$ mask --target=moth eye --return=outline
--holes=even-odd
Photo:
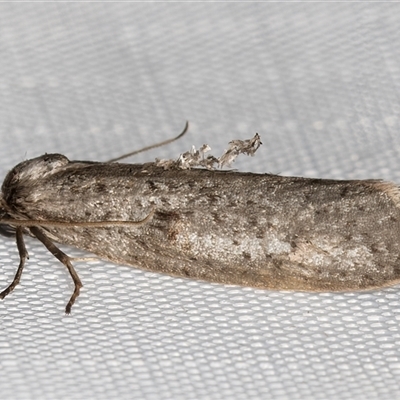
[[[12,171],[12,175],[10,180],[10,184],[14,184],[19,181],[20,177],[20,174],[16,171]]]

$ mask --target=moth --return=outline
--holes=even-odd
[[[187,278],[266,289],[305,291],[348,291],[378,288],[398,283],[400,278],[400,190],[394,183],[374,180],[342,180],[312,179],[214,169],[213,164],[230,164],[239,153],[254,154],[262,142],[257,134],[253,139],[232,141],[228,150],[219,158],[205,156],[208,146],[183,154],[178,160],[131,164],[112,162],[71,161],[62,154],[48,154],[19,163],[7,175],[1,188],[0,223],[15,228],[20,262],[14,281],[0,294],[0,298],[7,296],[18,284],[28,255],[23,240],[23,233],[36,237],[68,270],[73,280],[75,289],[66,307],[66,314],[70,313],[82,285],[69,257],[56,246],[56,242],[84,249],[112,262],[135,266],[148,270]]]

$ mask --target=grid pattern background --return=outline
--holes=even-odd
[[[335,179],[382,178],[400,183],[400,4],[257,3],[226,4],[144,3],[46,3],[1,3],[0,10],[0,176],[20,161],[47,152],[60,152],[72,159],[105,160],[178,134],[187,119],[191,122],[190,132],[178,143],[137,156],[132,162],[142,162],[160,158],[173,158],[192,147],[208,143],[219,156],[231,139],[249,138],[259,131],[264,144],[254,158],[241,157],[235,164],[235,169]],[[3,399],[263,399],[400,399],[400,286],[361,293],[322,294],[266,291],[174,278],[102,261],[75,262],[84,287],[71,316],[64,316],[64,307],[73,287],[66,270],[34,238],[25,239],[30,256],[20,286],[0,304],[0,392]],[[19,261],[13,237],[0,236],[0,280],[2,289],[11,281]],[[87,253],[63,246],[69,256],[84,257]]]

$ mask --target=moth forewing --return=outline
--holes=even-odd
[[[229,164],[241,153],[253,155],[261,143],[259,135],[246,141],[233,141],[221,157],[206,156],[207,146],[186,153],[177,159],[143,164],[126,164],[71,161],[61,154],[48,154],[20,163],[9,172],[2,186],[2,222],[15,226],[21,262],[15,280],[0,295],[3,299],[18,284],[26,257],[22,236],[22,228],[37,238],[68,268],[75,285],[75,290],[66,308],[69,313],[82,284],[69,258],[53,242],[68,244],[91,252],[110,261],[177,276],[265,289],[319,291],[361,290],[381,287],[397,283],[400,278],[400,224],[399,189],[395,184],[378,181],[348,181],[315,179],[215,170],[215,165],[221,166]]]

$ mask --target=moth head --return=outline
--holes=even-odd
[[[68,158],[60,154],[44,154],[42,156],[28,160],[22,162],[16,166],[7,174],[3,184],[2,189],[7,188],[27,179],[32,180],[43,178],[56,172],[70,162]]]
[[[60,154],[45,154],[45,155],[22,162],[13,168],[6,176],[1,189],[1,204],[6,211],[10,213],[10,208],[19,203],[21,199],[26,199],[32,188],[36,187],[38,181],[55,173],[68,164],[69,162],[68,158]]]

